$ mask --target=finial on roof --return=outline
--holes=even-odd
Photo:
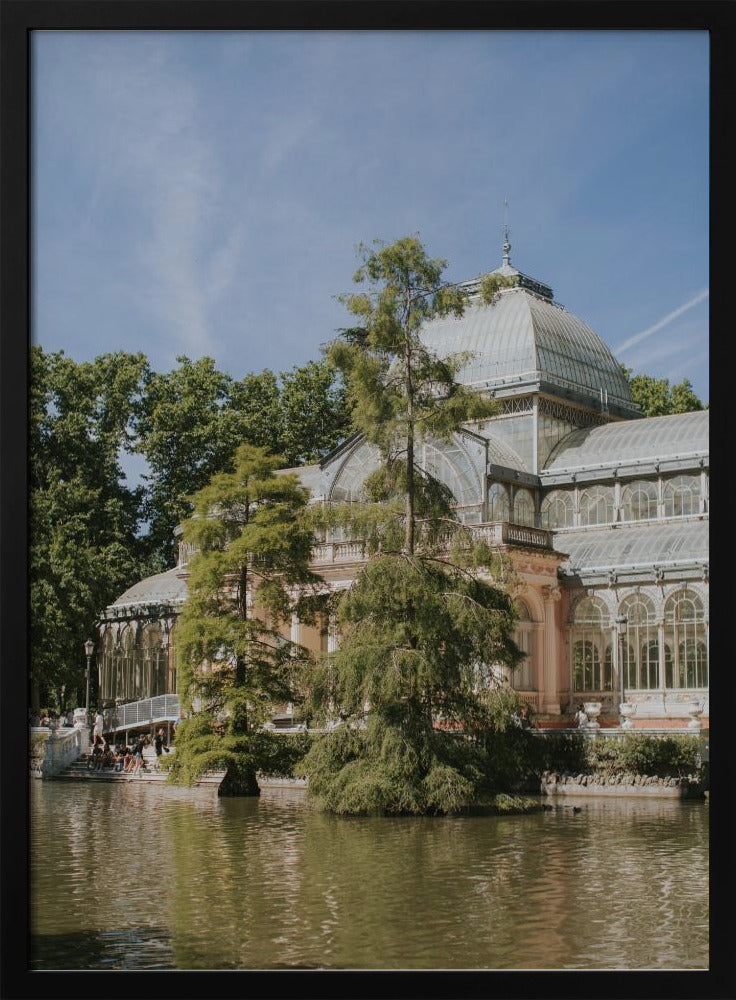
[[[511,247],[509,240],[509,236],[510,232],[508,222],[508,200],[504,199],[504,218],[503,231],[504,241],[502,249],[503,249],[503,257],[502,266],[508,266],[510,263],[510,259],[509,254]]]

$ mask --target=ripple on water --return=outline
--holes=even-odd
[[[34,968],[702,968],[707,966],[707,809],[700,804],[587,801],[578,815],[570,807],[534,816],[379,819],[340,819],[315,812],[299,793],[267,793],[257,800],[219,800],[214,789],[181,789],[162,785],[91,786],[35,782],[32,797],[32,920]]]

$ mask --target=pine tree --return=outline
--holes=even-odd
[[[197,551],[189,567],[189,595],[177,627],[178,683],[182,705],[192,714],[177,730],[177,754],[172,763],[173,779],[190,783],[207,770],[227,769],[219,793],[223,795],[258,794],[256,775],[260,760],[269,753],[268,736],[261,728],[276,704],[296,700],[308,652],[282,635],[297,605],[304,619],[310,588],[319,580],[308,568],[314,536],[301,518],[309,495],[293,475],[275,474],[283,459],[269,455],[264,449],[245,444],[236,451],[234,472],[216,474],[208,485],[193,496],[194,514],[184,525],[184,537]]]
[[[492,723],[487,693],[495,686],[495,675],[489,664],[518,662],[519,653],[511,637],[515,616],[509,594],[482,577],[496,560],[488,549],[476,547],[451,513],[452,494],[415,463],[415,445],[424,435],[450,439],[465,421],[485,417],[494,410],[491,403],[457,383],[456,374],[468,356],[437,357],[421,342],[421,324],[434,316],[462,314],[466,302],[460,289],[441,283],[445,261],[428,258],[418,238],[410,237],[370,250],[361,247],[363,262],[354,280],[369,283],[369,292],[343,298],[360,325],[343,331],[328,355],[344,375],[355,427],[380,448],[384,465],[365,483],[366,504],[336,505],[323,516],[323,524],[341,523],[368,542],[371,557],[337,607],[340,649],[317,666],[312,679],[312,697],[317,709],[340,715],[346,724],[312,748],[302,767],[310,778],[310,791],[326,808],[341,813],[436,813],[456,811],[477,798],[485,788],[479,734]],[[487,283],[489,296],[497,293],[498,283]]]

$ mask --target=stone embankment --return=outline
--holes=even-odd
[[[691,798],[702,799],[705,795],[705,785],[694,775],[679,777],[661,777],[631,774],[606,775],[590,774],[560,774],[553,772],[545,772],[542,777],[541,792],[546,795],[621,796],[645,796],[675,798]]]

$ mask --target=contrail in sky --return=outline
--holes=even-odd
[[[709,289],[705,289],[690,300],[672,312],[667,315],[650,327],[624,341],[616,347],[613,348],[614,352],[620,352],[643,340],[658,331],[680,315],[700,302],[709,296]]]

